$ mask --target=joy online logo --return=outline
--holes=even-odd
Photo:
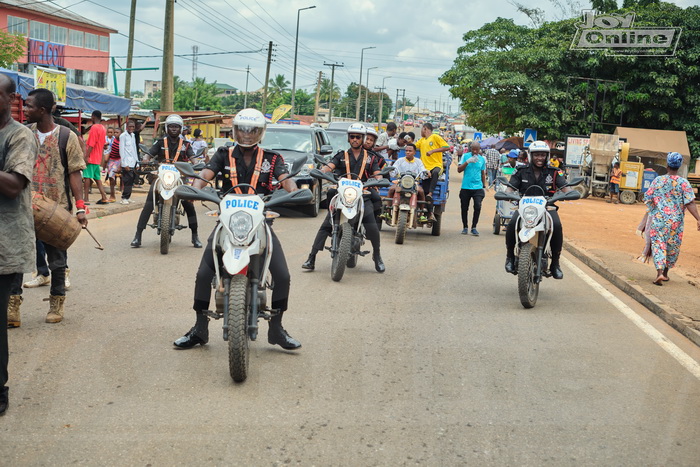
[[[596,10],[583,10],[583,23],[578,24],[570,49],[575,50],[588,50],[592,49],[605,50],[608,55],[666,56],[674,56],[681,33],[682,28],[674,27],[633,27],[635,12],[630,12],[624,15],[607,14],[603,15],[596,15]]]

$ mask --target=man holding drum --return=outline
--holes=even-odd
[[[30,92],[25,102],[24,112],[29,124],[29,129],[36,135],[39,145],[39,150],[34,166],[32,190],[47,199],[58,203],[58,207],[66,210],[70,213],[73,204],[71,200],[75,199],[77,221],[83,226],[87,226],[87,219],[85,213],[85,205],[82,195],[82,180],[80,171],[86,167],[85,162],[78,138],[68,129],[55,124],[52,115],[55,99],[53,93],[46,89],[35,89]],[[46,323],[57,323],[63,321],[65,296],[65,276],[67,257],[67,250],[51,244],[52,239],[42,238],[45,244],[51,276],[50,308],[46,318]],[[8,309],[8,327],[20,327],[20,310],[22,286],[21,274],[13,284],[10,305]]]

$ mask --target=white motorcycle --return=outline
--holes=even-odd
[[[566,192],[558,191],[548,199],[540,186],[534,185],[529,187],[522,197],[517,193],[517,189],[509,184],[505,177],[498,177],[499,182],[516,190],[516,192],[496,192],[495,199],[501,201],[514,201],[519,203],[518,210],[519,216],[516,227],[517,239],[514,268],[518,279],[518,290],[521,303],[525,308],[533,308],[537,300],[540,283],[544,277],[552,277],[549,268],[549,259],[551,255],[550,243],[553,232],[553,222],[551,216],[547,211],[556,209],[555,202],[575,200],[580,199],[580,192],[573,190]],[[584,179],[576,179],[564,186],[574,186],[580,184]]]
[[[223,318],[223,339],[228,342],[230,375],[235,382],[242,382],[247,378],[249,363],[249,340],[255,341],[258,334],[258,319],[268,320],[280,311],[267,308],[267,290],[275,288],[268,270],[273,251],[271,227],[273,220],[280,215],[272,212],[270,208],[284,204],[307,204],[313,199],[313,193],[307,188],[289,193],[283,190],[277,190],[271,195],[263,197],[257,194],[238,194],[230,192],[237,187],[246,192],[252,186],[245,184],[239,184],[221,197],[211,186],[201,190],[185,184],[177,188],[176,193],[179,199],[209,201],[219,205],[219,221],[214,231],[212,255],[214,255],[215,275],[213,286],[215,290],[216,311],[208,313],[210,317],[216,319]],[[175,163],[187,177],[200,178],[188,163]]]
[[[363,197],[364,189],[375,187],[388,187],[392,184],[387,179],[371,179],[364,183],[359,180],[345,177],[338,177],[331,173],[324,173],[317,169],[313,169],[309,174],[314,178],[327,180],[337,185],[337,194],[329,201],[328,208],[330,212],[332,224],[332,231],[330,251],[332,260],[331,271],[331,277],[333,281],[340,281],[344,275],[345,267],[355,268],[358,256],[365,256],[371,252],[360,250],[365,241],[365,230],[362,222],[365,204]],[[391,169],[390,167],[381,172],[387,175]]]

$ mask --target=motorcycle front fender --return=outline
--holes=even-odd
[[[411,210],[411,206],[408,204],[402,204],[399,206],[399,210],[402,211],[407,211]]]
[[[522,228],[519,232],[519,239],[521,243],[527,243],[532,239],[540,232],[544,230],[544,224],[540,224],[532,228]]]
[[[260,243],[258,239],[256,239],[248,246],[238,246],[232,245],[224,252],[222,260],[224,267],[229,274],[233,275],[238,274],[245,270],[250,263],[251,256],[259,253]]]
[[[345,218],[349,220],[355,218],[357,214],[358,210],[355,206],[351,207],[348,207],[343,205],[341,209],[342,214],[346,217]]]
[[[168,200],[172,198],[174,195],[175,190],[173,189],[171,190],[162,190],[160,191],[160,195],[164,200]]]

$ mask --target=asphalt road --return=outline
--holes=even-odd
[[[177,232],[168,256],[160,255],[154,230],[145,232],[143,249],[129,248],[138,211],[91,220],[91,229],[107,249],[101,253],[84,234],[69,252],[73,286],[67,300],[65,321],[57,325],[44,324],[49,288],[25,290],[21,328],[10,330],[10,410],[0,421],[0,465],[411,465],[697,465],[700,459],[700,379],[582,279],[565,263],[563,281],[545,280],[535,309],[523,310],[517,297],[516,278],[503,272],[504,238],[489,233],[495,202],[485,201],[479,238],[460,235],[456,182],[441,237],[431,237],[427,231],[410,231],[404,245],[393,245],[393,230],[382,232],[387,273],[377,275],[368,256],[339,283],[331,282],[329,255],[320,256],[313,274],[300,270],[320,221],[297,215],[276,220],[275,229],[282,241],[292,273],[292,297],[284,325],[304,346],[299,352],[286,352],[267,344],[264,333],[252,347],[250,379],[234,385],[228,374],[227,347],[220,334],[220,322],[211,322],[210,344],[187,351],[176,351],[171,343],[194,323],[191,308],[194,275],[202,251],[191,248],[188,231]],[[623,302],[666,336],[659,340],[697,362],[700,352],[653,316],[621,296]],[[210,231],[215,221],[200,214],[201,232]]]

